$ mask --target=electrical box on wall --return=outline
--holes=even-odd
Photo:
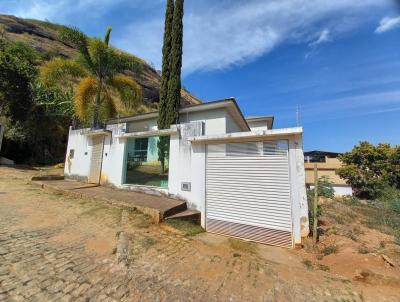
[[[182,182],[181,185],[181,190],[184,191],[191,191],[191,183],[189,182]]]

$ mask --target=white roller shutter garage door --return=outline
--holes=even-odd
[[[207,146],[206,189],[206,227],[207,231],[245,239],[268,244],[289,247],[293,247],[289,172],[288,143],[285,139],[277,141],[270,141],[239,143],[211,144]]]

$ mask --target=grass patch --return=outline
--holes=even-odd
[[[318,264],[318,269],[324,271],[330,271],[330,270],[329,266],[324,265],[322,264]]]
[[[230,238],[228,240],[230,246],[233,250],[245,253],[252,254],[256,253],[256,246],[254,243]]]
[[[360,247],[359,245],[358,252],[361,254],[368,254],[369,252],[369,250],[366,246],[362,245]]]
[[[355,226],[354,226],[349,229],[344,231],[343,234],[345,236],[353,240],[353,241],[357,241],[360,235],[363,235],[364,233],[358,225],[357,225]]]
[[[178,219],[169,219],[171,220],[166,220],[166,224],[167,224],[176,229],[182,232],[186,236],[194,236],[200,233],[204,232],[204,229],[199,225],[189,221]]]
[[[64,25],[53,23],[50,22],[46,20],[46,21],[39,20],[33,19],[26,19],[29,21],[37,25],[42,26],[49,29],[54,30],[58,32],[60,32],[63,30],[67,29],[68,27]]]
[[[312,261],[308,260],[304,260],[302,263],[305,265],[308,270],[313,270],[313,266]]]
[[[339,252],[338,251],[338,249],[336,245],[328,245],[330,246],[326,246],[322,251],[322,252],[325,256]]]
[[[140,240],[140,244],[143,248],[147,250],[148,249],[152,246],[157,242],[155,238],[151,237],[145,237]]]
[[[394,243],[398,245],[400,245],[400,231],[398,231],[394,236]]]

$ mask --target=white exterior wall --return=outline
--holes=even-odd
[[[226,113],[226,133],[240,132],[241,130],[230,114],[227,111]]]
[[[103,161],[101,175],[101,184],[111,184],[115,186],[122,186],[125,171],[124,167],[125,153],[125,144],[126,140],[117,138],[115,137],[120,133],[121,129],[126,126],[123,124],[115,124],[107,126],[107,130],[112,131],[112,134],[105,137],[103,152]]]
[[[339,197],[349,195],[353,195],[353,191],[351,186],[340,186],[334,185],[333,188],[335,192],[334,194]]]
[[[197,121],[203,121],[205,124],[205,135],[218,134],[222,134],[227,133],[227,125],[226,118],[227,112],[223,109],[216,109],[212,110],[202,111],[198,112],[186,113],[180,115],[180,122],[185,123]]]
[[[292,214],[293,228],[294,244],[301,244],[301,238],[307,236],[309,232],[308,207],[305,180],[304,158],[302,137],[301,135],[297,135],[290,139],[289,140],[289,154],[290,176],[291,187],[292,205]]]
[[[87,179],[89,173],[91,152],[92,151],[91,140],[86,136],[81,134],[81,132],[89,129],[85,129],[73,130],[70,126],[69,135],[64,171],[64,175],[68,177]],[[72,148],[74,151],[74,155],[72,159],[69,158],[70,151]]]
[[[268,130],[268,126],[266,122],[267,121],[247,121],[248,124],[252,132],[253,131]]]
[[[185,131],[188,134],[190,127],[194,133],[195,132],[200,133],[202,125],[193,123],[179,125],[182,128],[186,128],[187,131],[181,129],[180,135],[171,136],[170,143],[170,162],[168,188],[169,193],[187,201],[188,208],[198,210],[204,213],[205,187],[205,145],[192,145],[187,139],[190,135],[185,135]],[[181,189],[182,182],[187,182],[191,184],[191,188],[189,192]]]
[[[353,195],[353,191],[351,186],[343,185],[332,185],[332,187],[334,190],[334,194],[336,197],[340,197],[349,195],[351,196]],[[310,185],[310,189],[314,189],[314,185]]]

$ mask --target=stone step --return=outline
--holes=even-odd
[[[182,212],[186,210],[187,210],[187,206],[186,202],[182,201],[180,201],[180,203],[164,211],[161,215],[162,216],[161,219],[166,219],[166,217],[169,217]]]
[[[200,223],[201,216],[201,212],[196,210],[187,209],[183,211],[166,217],[165,216],[165,220],[177,219],[188,220],[192,221],[196,223]]]

